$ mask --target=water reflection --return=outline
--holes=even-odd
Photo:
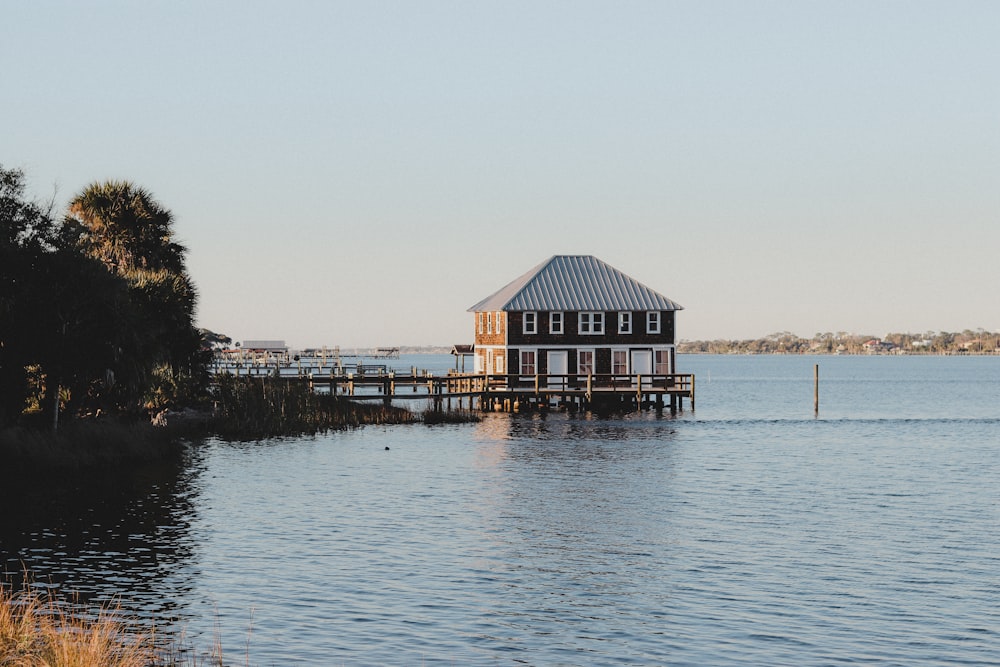
[[[645,456],[646,449],[633,447],[607,449],[600,445],[612,442],[647,443],[663,444],[672,440],[676,434],[673,417],[652,412],[637,413],[605,419],[590,413],[543,413],[520,414],[488,414],[475,427],[475,441],[484,443],[521,442],[522,447],[503,447],[507,455],[568,455],[576,459],[591,456]]]
[[[49,470],[5,480],[0,490],[0,506],[7,508],[0,523],[0,577],[16,590],[29,583],[36,589],[53,589],[62,597],[73,597],[84,603],[116,602],[132,614],[161,621],[179,616],[182,612],[179,601],[190,587],[193,549],[189,523],[194,511],[194,480],[201,470],[193,450],[178,450],[168,460],[110,470]]]

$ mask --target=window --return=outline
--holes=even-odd
[[[501,320],[501,312],[497,311],[495,319],[495,331],[498,335],[502,333]]]
[[[586,335],[595,335],[604,333],[604,312],[579,312],[579,333]]]
[[[632,331],[632,312],[618,312],[618,334],[630,334]]]
[[[537,334],[537,312],[525,312],[523,322],[523,334]]]
[[[617,375],[623,375],[627,374],[627,350],[611,350],[612,362],[612,374]]]
[[[503,355],[496,355],[494,359],[495,363],[495,374],[505,374],[506,372]]]
[[[588,375],[594,372],[594,350],[579,350],[578,353],[577,372],[581,375]]]
[[[536,351],[532,350],[520,350],[520,373],[523,375],[534,375],[536,372]]]
[[[660,333],[660,312],[656,311],[647,311],[647,333],[656,334]]]
[[[564,332],[563,317],[563,312],[552,312],[550,315],[550,334],[561,334]]]
[[[654,350],[654,374],[666,374],[670,373],[669,352],[668,350]]]
[[[479,312],[478,315],[478,334],[484,334],[484,312]]]
[[[492,335],[493,331],[493,316],[492,312],[487,313],[487,333]]]

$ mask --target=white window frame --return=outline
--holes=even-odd
[[[505,356],[502,354],[494,354],[494,370],[497,375],[505,375],[507,371],[505,364]]]
[[[594,374],[595,370],[596,352],[593,348],[588,349],[577,349],[577,374],[582,375]],[[590,354],[590,366],[589,370],[583,370],[581,367],[581,354]]]
[[[564,334],[564,313],[561,311],[554,311],[549,314],[549,328],[550,334]]]
[[[522,333],[526,335],[537,334],[538,332],[538,313],[535,311],[526,311],[523,315],[523,322]]]
[[[487,334],[492,336],[493,330],[493,313],[488,311],[487,316]]]
[[[629,311],[622,311],[618,313],[618,334],[632,334],[632,313]]]
[[[501,312],[497,311],[495,314],[495,334],[499,334],[503,333],[501,325]]]
[[[661,313],[658,311],[647,311],[646,317],[647,321],[647,333],[653,334],[657,334],[661,333]]]
[[[581,311],[578,315],[578,329],[580,335],[600,335],[604,334],[604,311]]]
[[[611,374],[617,376],[629,374],[629,352],[627,348],[611,348]],[[623,355],[624,360],[621,369],[616,370],[615,358],[617,354]]]
[[[482,335],[484,332],[484,328],[485,312],[478,312],[478,334]]]
[[[533,376],[537,374],[538,364],[538,353],[536,349],[521,349],[519,351],[518,366],[519,374],[526,376]],[[531,356],[530,371],[525,370],[526,368],[526,355],[530,354]]]
[[[670,348],[653,348],[653,370],[654,374],[658,375],[671,374],[670,361]]]

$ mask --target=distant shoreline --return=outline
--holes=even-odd
[[[891,333],[881,337],[830,332],[818,334],[811,338],[802,338],[788,332],[780,332],[756,339],[696,341],[681,340],[677,345],[678,353],[745,354],[806,354],[829,355],[906,355],[991,356],[1000,354],[1000,334],[979,329],[959,332],[929,332],[921,334]]]

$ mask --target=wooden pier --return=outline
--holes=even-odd
[[[433,407],[440,410],[460,409],[515,412],[556,407],[581,410],[596,409],[668,408],[673,412],[683,409],[684,398],[688,399],[691,410],[695,408],[695,378],[693,374],[605,375],[490,375],[453,372],[439,376],[413,369],[410,373],[399,373],[376,368],[363,368],[361,372],[335,373],[272,373],[266,374],[290,381],[308,382],[311,389],[354,400],[380,400],[389,405],[393,401],[420,400],[430,401]],[[250,373],[249,376],[264,376],[264,373]]]

